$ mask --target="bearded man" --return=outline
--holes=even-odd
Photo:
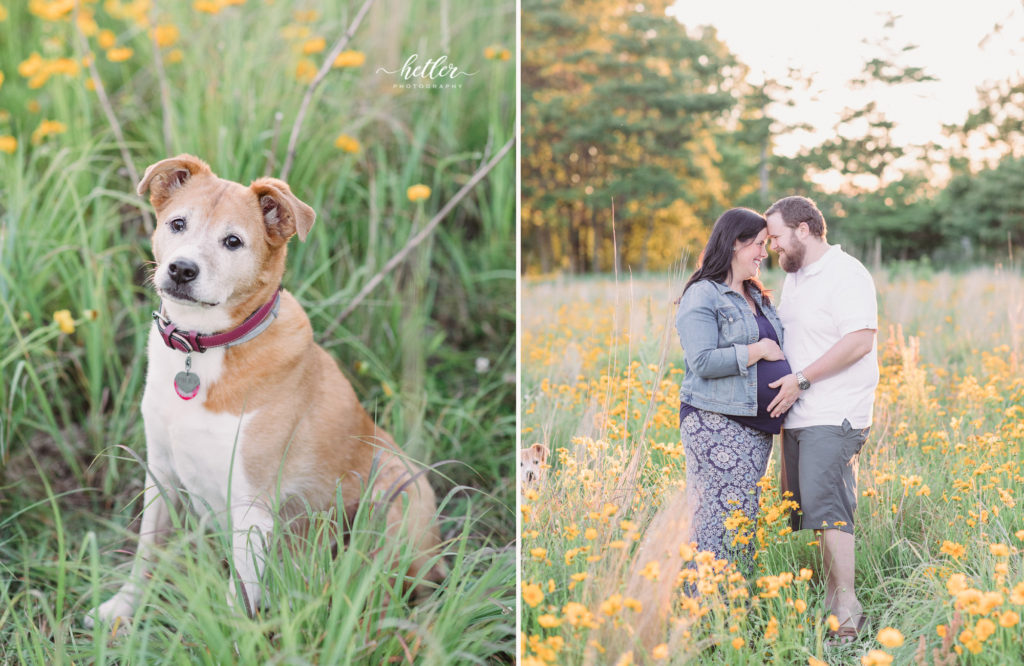
[[[782,442],[782,490],[791,492],[800,509],[790,515],[792,530],[813,529],[818,535],[826,581],[825,606],[840,620],[840,628],[830,635],[832,644],[853,641],[866,623],[854,586],[854,514],[856,509],[858,456],[871,427],[875,391],[879,377],[876,342],[878,324],[875,282],[863,265],[839,246],[827,243],[825,218],[812,200],[797,195],[778,200],[766,212],[770,243],[786,273],[778,310],[785,331],[783,351],[794,371],[770,385],[780,391],[769,407],[772,417],[786,412]]]

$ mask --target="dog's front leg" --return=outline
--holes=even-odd
[[[254,616],[262,598],[261,579],[264,570],[268,544],[273,530],[273,516],[257,502],[242,504],[231,509],[233,536],[233,559],[236,573],[243,597],[242,601],[248,614]],[[232,580],[228,597],[229,606],[234,606],[237,594],[235,584]]]
[[[93,628],[96,623],[113,624],[119,617],[124,625],[131,619],[139,599],[144,581],[148,573],[154,548],[162,544],[171,525],[169,507],[157,481],[151,474],[147,473],[144,495],[144,506],[140,529],[138,546],[130,575],[127,581],[113,597],[92,610],[85,616],[84,623],[87,628]]]

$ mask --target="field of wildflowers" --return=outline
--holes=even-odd
[[[526,491],[521,508],[522,564],[520,663],[530,666],[549,663],[624,664],[700,663],[743,664],[1004,664],[1024,661],[1021,620],[1024,609],[1024,516],[1019,507],[1024,490],[1024,275],[1000,267],[957,274],[901,267],[875,268],[880,310],[879,350],[881,375],[872,434],[861,455],[856,558],[858,591],[871,627],[852,645],[825,648],[822,637],[836,619],[823,613],[820,557],[813,531],[791,532],[784,517],[791,503],[778,493],[777,451],[762,482],[761,512],[756,525],[730,517],[757,546],[756,573],[746,575],[683,542],[685,461],[678,432],[678,391],[683,359],[672,321],[683,275],[624,280],[598,279],[527,280],[523,287],[522,367],[523,447],[541,441],[553,451],[545,483]],[[782,275],[767,274],[767,286],[779,288]],[[698,599],[684,594],[695,586]]]
[[[0,0],[0,663],[450,663],[509,659],[514,652],[514,442],[515,164],[510,148],[515,117],[515,3],[460,0],[187,0]],[[145,445],[138,410],[145,374],[145,338],[156,299],[145,283],[153,214],[134,189],[145,166],[180,151],[199,155],[220,176],[245,183],[264,175],[280,176],[318,215],[307,243],[292,242],[284,284],[306,308],[322,345],[334,355],[368,408],[416,458],[433,464],[451,577],[432,598],[410,609],[391,571],[375,563],[391,561],[373,516],[357,517],[347,548],[331,561],[314,546],[291,559],[310,563],[301,570],[278,561],[267,570],[271,610],[252,619],[230,613],[225,602],[227,579],[221,565],[229,535],[184,529],[161,558],[133,631],[115,636],[106,628],[83,631],[81,616],[123,583],[134,547]]]

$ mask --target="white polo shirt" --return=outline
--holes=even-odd
[[[843,251],[839,245],[832,245],[820,259],[794,273],[787,273],[783,285],[778,312],[784,328],[783,352],[794,372],[804,369],[826,352],[846,334],[863,329],[878,329],[876,293],[872,276],[859,261]],[[800,397],[787,414],[784,427],[794,428],[824,425],[841,425],[846,418],[854,428],[866,428],[872,424],[874,394],[879,378],[877,348],[874,344],[870,352],[848,368],[831,377],[814,383]]]

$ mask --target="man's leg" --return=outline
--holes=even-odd
[[[862,607],[856,596],[854,585],[855,570],[854,535],[837,529],[821,530],[820,540],[826,584],[825,606],[838,618],[841,626],[856,628],[862,616]]]

